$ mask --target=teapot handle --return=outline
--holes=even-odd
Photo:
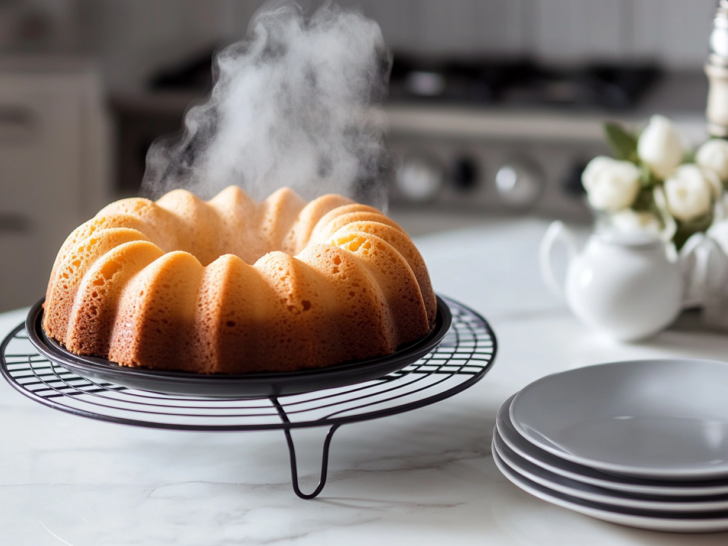
[[[560,221],[554,221],[549,226],[545,233],[540,246],[540,267],[542,278],[547,286],[553,294],[562,297],[566,296],[563,284],[558,282],[555,277],[552,266],[552,252],[554,247],[557,242],[563,242],[566,246],[568,253],[568,259],[570,263],[578,253],[576,240],[572,232]]]
[[[721,251],[716,242],[702,233],[697,233],[690,237],[681,250],[679,255],[685,283],[683,307],[699,305],[704,303],[708,281],[711,275],[711,265],[714,254]]]

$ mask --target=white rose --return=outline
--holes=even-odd
[[[650,120],[648,125],[639,137],[637,152],[641,160],[650,167],[654,174],[663,179],[669,177],[683,160],[684,151],[680,137],[671,122],[663,116],[655,115]]]
[[[704,169],[713,171],[722,181],[728,181],[728,141],[721,139],[711,139],[704,143],[697,151],[695,159],[697,164]]]
[[[720,200],[723,193],[723,187],[721,181],[719,177],[714,171],[710,169],[700,168],[701,171],[708,184],[709,184],[714,201]]]
[[[661,234],[663,227],[656,215],[650,212],[637,212],[630,209],[625,209],[611,216],[611,223],[618,231],[625,232],[646,232],[658,236]]]
[[[665,191],[668,210],[676,219],[683,221],[689,221],[710,212],[712,191],[710,184],[699,167],[692,164],[687,164],[679,167],[672,176],[665,181]]]
[[[604,156],[598,156],[591,160],[582,174],[582,183],[587,192],[588,200],[593,208],[610,212],[614,212],[631,206],[639,190],[639,182],[640,172],[638,167],[629,161],[620,161]]]

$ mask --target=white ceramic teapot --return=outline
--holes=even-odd
[[[668,246],[655,236],[642,232],[609,232],[593,234],[588,240],[583,250],[579,253],[574,235],[560,222],[554,222],[549,227],[541,244],[540,257],[542,276],[553,292],[565,295],[568,305],[577,317],[587,324],[620,340],[631,341],[648,337],[671,324],[685,305],[699,303],[701,288],[704,284],[710,255],[718,248],[714,243],[700,234],[692,237],[678,255],[672,246]],[[557,241],[564,241],[569,253],[569,261],[564,288],[556,281],[551,264],[552,249]]]

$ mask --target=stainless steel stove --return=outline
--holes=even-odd
[[[466,224],[474,217],[529,214],[587,222],[591,216],[585,203],[580,178],[585,164],[596,155],[610,153],[603,138],[602,123],[608,119],[639,126],[654,112],[672,116],[691,141],[698,142],[705,136],[704,109],[708,83],[703,73],[663,74],[651,66],[623,67],[591,66],[566,69],[548,69],[523,61],[494,62],[481,60],[425,61],[395,54],[389,99],[385,105],[389,128],[387,140],[390,156],[389,182],[392,212],[425,218],[431,214],[461,216]],[[189,64],[160,74],[151,81],[148,95],[119,97],[114,102],[119,127],[118,186],[120,195],[136,193],[143,173],[145,152],[155,137],[180,129],[185,108],[209,92],[209,53]]]
[[[596,155],[610,153],[605,143],[602,125],[605,120],[617,120],[629,125],[638,125],[654,112],[677,115],[677,121],[691,140],[700,141],[705,131],[704,110],[707,84],[703,74],[663,75],[652,66],[591,66],[568,69],[548,69],[525,62],[437,62],[399,60],[395,56],[390,93],[388,142],[392,158],[391,191],[393,208],[403,207],[491,214],[533,214],[577,220],[588,220],[591,216],[584,201],[581,174],[587,162]]]
[[[472,212],[538,213],[582,220],[587,215],[580,178],[582,169],[591,157],[608,152],[603,140],[601,120],[592,116],[539,112],[504,112],[436,106],[390,106],[387,111],[390,126],[388,140],[392,161],[391,197],[393,206],[438,207]]]

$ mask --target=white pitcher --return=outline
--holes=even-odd
[[[542,275],[546,283],[555,293],[565,295],[567,303],[576,316],[588,325],[605,332],[617,339],[628,341],[642,339],[660,331],[672,323],[684,306],[700,303],[711,257],[718,249],[714,242],[699,233],[690,238],[678,255],[658,238],[644,232],[609,232],[593,234],[588,240],[583,251],[579,252],[574,234],[558,221],[550,225],[541,244],[540,259]],[[552,249],[557,241],[563,241],[568,249],[569,261],[564,288],[556,281],[551,264]]]

